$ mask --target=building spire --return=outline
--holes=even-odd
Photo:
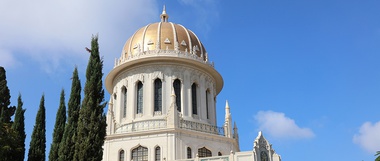
[[[230,109],[229,105],[227,100],[226,99],[225,113],[225,117],[224,130],[225,136],[231,138],[233,137],[232,124]]]
[[[162,22],[168,22],[168,19],[169,17],[166,12],[166,7],[164,4],[162,14],[160,15],[161,21]]]
[[[225,113],[225,118],[226,120],[229,119],[230,115],[230,108],[228,102],[228,100],[226,100]]]

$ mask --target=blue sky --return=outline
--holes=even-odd
[[[223,123],[225,100],[229,101],[233,120],[238,124],[240,139],[240,147],[242,151],[252,150],[253,142],[259,130],[263,131],[264,136],[273,144],[273,148],[281,155],[283,160],[301,161],[342,160],[373,161],[375,152],[380,150],[380,6],[379,0],[325,0],[313,1],[307,0],[229,1],[207,0],[178,0],[165,2],[169,16],[169,21],[181,24],[194,31],[204,44],[211,60],[224,79],[224,87],[217,99],[218,121],[219,126]],[[112,2],[94,1],[51,1],[41,0],[23,1],[0,1],[0,65],[6,67],[8,84],[11,91],[13,105],[17,104],[17,95],[21,92],[26,110],[27,150],[29,144],[41,95],[45,93],[45,103],[47,115],[47,155],[50,148],[56,112],[58,108],[60,90],[65,89],[67,102],[70,90],[72,72],[75,66],[79,67],[80,80],[84,83],[88,54],[84,48],[90,46],[91,34],[99,34],[100,53],[104,58],[104,71],[105,75],[112,69],[115,58],[119,57],[125,41],[139,28],[158,21],[164,2],[151,0],[127,1],[117,0]],[[110,97],[107,92],[106,101]]]

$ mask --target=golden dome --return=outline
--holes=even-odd
[[[190,30],[181,25],[170,22],[168,22],[168,15],[166,15],[165,6],[161,16],[161,22],[153,23],[139,29],[126,41],[119,59],[115,59],[115,66],[107,76],[105,81],[106,83],[106,87],[109,93],[113,93],[113,89],[116,77],[127,69],[132,69],[133,67],[145,65],[158,62],[162,64],[170,63],[173,64],[180,64],[183,66],[189,66],[205,72],[215,80],[216,95],[220,92],[223,86],[223,80],[220,74],[215,70],[213,62],[209,61],[207,53],[203,45],[196,35]]]
[[[153,23],[139,29],[128,39],[123,48],[121,57],[124,58],[132,57],[138,54],[146,51],[155,50],[168,50],[181,51],[196,55],[201,58],[205,61],[207,61],[207,56],[206,51],[203,45],[196,35],[190,30],[179,24],[172,23],[167,21],[169,16],[166,14],[165,7],[161,15],[161,22]]]

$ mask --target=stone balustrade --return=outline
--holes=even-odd
[[[144,58],[154,57],[161,56],[177,57],[181,58],[185,58],[195,60],[202,63],[206,64],[212,67],[214,67],[214,63],[207,60],[205,61],[203,57],[200,57],[194,54],[188,53],[190,52],[175,50],[148,50],[139,53],[135,55],[131,55],[127,57],[122,57],[118,59],[115,60],[115,63],[114,68],[124,63],[126,63],[137,59]]]
[[[126,133],[144,131],[167,128],[167,120],[163,119],[160,119],[156,120],[150,120],[135,122],[130,123],[121,125],[117,127],[115,133]],[[181,119],[179,122],[179,128],[197,131],[213,134],[218,135],[224,136],[224,128],[215,126],[192,121],[186,120]]]
[[[224,136],[224,129],[221,127],[219,127],[211,125],[195,122],[190,121],[186,120],[180,120],[180,128],[193,130],[202,132],[209,133],[213,134],[220,135]]]
[[[141,131],[145,131],[157,129],[162,129],[167,127],[167,121],[163,119],[159,120],[148,120],[144,121],[134,122],[127,124],[122,125],[116,128],[116,132],[114,133],[125,133]]]

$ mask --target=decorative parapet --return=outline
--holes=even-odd
[[[224,136],[225,136],[223,127],[219,127],[211,125],[195,122],[190,121],[186,120],[180,120],[180,128],[192,130],[197,131],[213,134]]]
[[[115,133],[126,133],[137,132],[153,130],[161,129],[170,128],[168,125],[168,120],[171,120],[169,119],[158,119],[156,120],[150,120],[135,122],[120,125],[115,128]],[[218,135],[225,136],[224,130],[223,127],[219,127],[215,126],[187,120],[180,119],[179,122],[179,128],[197,131]]]
[[[159,129],[167,128],[167,121],[163,119],[159,120],[150,120],[137,122],[133,122],[128,124],[124,124],[118,127],[116,127],[116,129],[115,133],[127,133],[132,132],[145,131]]]
[[[122,56],[121,58],[115,60],[115,63],[114,68],[125,63],[138,59],[143,58],[155,57],[160,56],[165,56],[181,58],[191,59],[208,65],[214,68],[214,63],[207,60],[208,59],[205,60],[201,57],[196,56],[198,55],[192,54],[186,51],[172,50],[148,50],[146,51],[140,52],[134,55],[131,55],[127,57]]]
[[[197,157],[189,159],[185,159],[175,160],[176,161],[247,161],[245,160],[238,159],[240,158],[238,157],[242,154],[236,153],[236,154],[234,153],[230,153],[230,155],[217,156],[209,157],[205,157],[201,158],[197,156]],[[253,160],[247,160],[249,161],[255,161]]]
[[[193,158],[189,159],[184,159],[174,160],[177,161],[260,161],[254,156],[256,155],[255,152],[251,151],[247,151],[245,152],[232,152],[228,155],[219,156],[207,157],[202,158],[198,157]],[[270,161],[282,161],[277,158],[273,158],[272,160],[267,160]]]

